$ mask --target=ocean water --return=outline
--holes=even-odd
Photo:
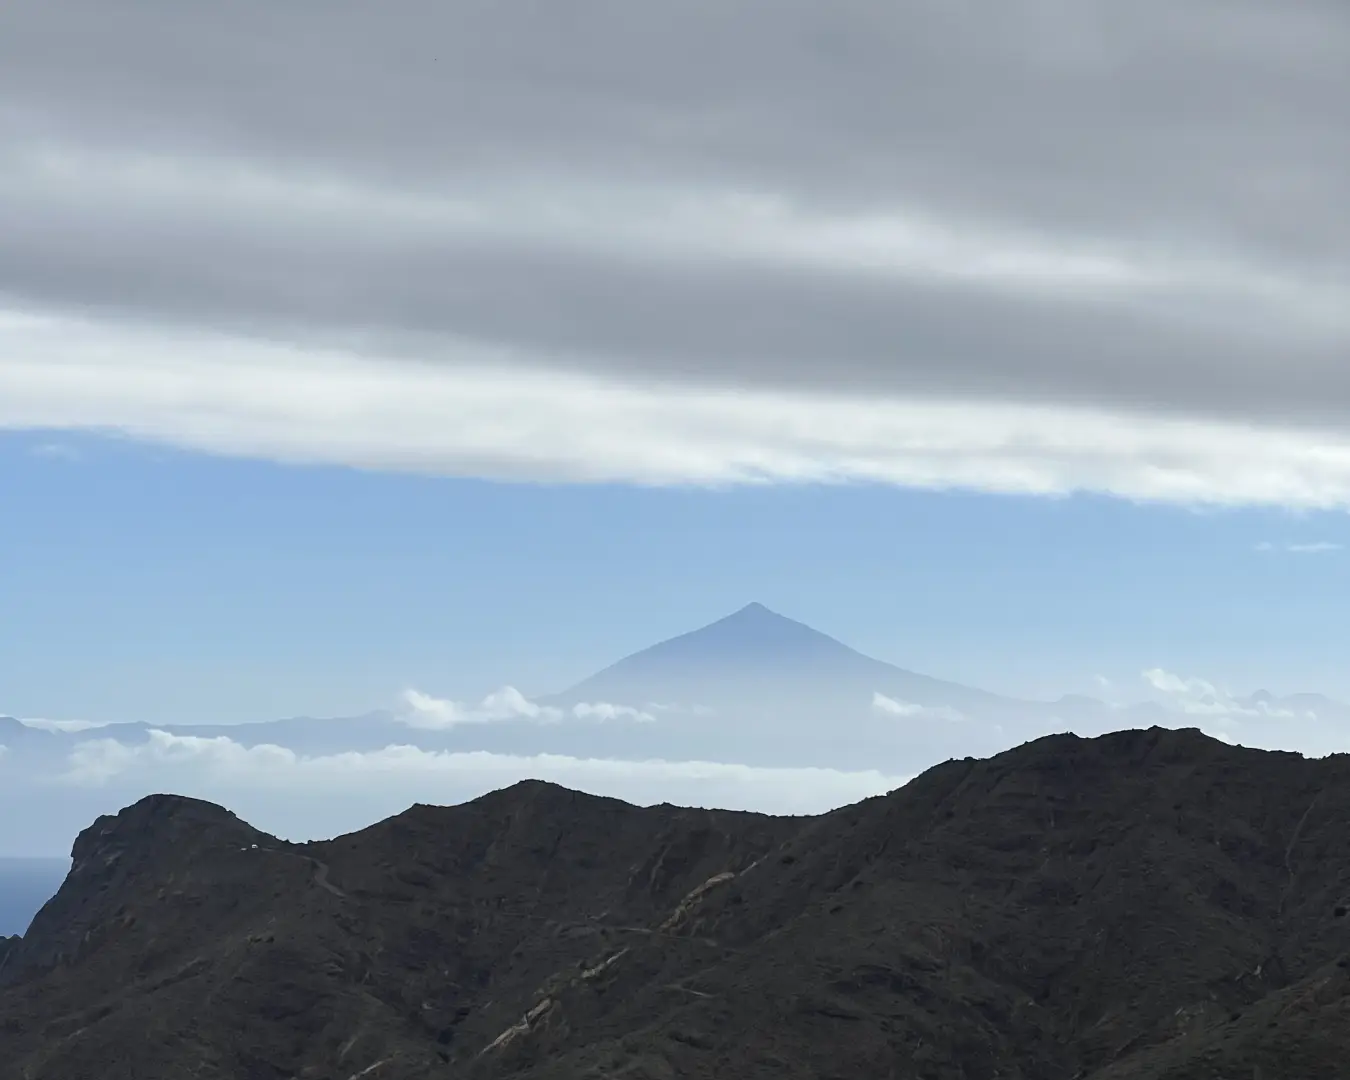
[[[0,936],[23,934],[33,917],[42,906],[59,888],[70,866],[69,858],[22,858],[0,857]]]

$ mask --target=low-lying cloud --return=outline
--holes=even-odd
[[[772,768],[706,761],[632,761],[579,758],[553,754],[513,755],[477,751],[463,752],[432,751],[409,745],[391,745],[379,750],[304,756],[275,744],[247,747],[227,737],[197,737],[151,729],[144,742],[132,744],[113,739],[88,739],[72,750],[62,781],[77,788],[131,782],[150,784],[168,782],[172,789],[186,793],[206,789],[263,787],[280,792],[305,792],[307,796],[339,798],[354,785],[385,790],[406,805],[413,801],[454,802],[524,779],[545,779],[579,790],[645,804],[660,802],[777,813],[817,813],[901,786],[907,778],[872,770],[852,772],[822,768]]]
[[[1159,668],[1142,671],[1142,677],[1147,684],[1160,693],[1171,707],[1192,716],[1237,717],[1262,717],[1274,719],[1317,718],[1313,710],[1296,710],[1273,703],[1273,699],[1258,697],[1240,699],[1229,691],[1201,678],[1180,676]]]
[[[950,723],[964,722],[967,718],[960,710],[944,705],[928,706],[897,700],[875,691],[872,701],[872,708],[875,712],[885,715],[917,719],[930,719]]]
[[[467,706],[451,700],[437,698],[414,689],[406,690],[403,695],[404,708],[397,713],[398,719],[412,727],[434,730],[451,728],[461,725],[524,719],[546,722],[560,720],[563,715],[561,710],[540,705],[530,700],[514,687],[506,686],[486,696],[477,706]]]
[[[586,703],[576,703],[570,711],[575,718],[584,720],[589,719],[604,721],[625,719],[646,723],[656,722],[656,718],[651,712],[631,706],[614,704],[606,702]]]
[[[402,698],[403,708],[395,714],[399,720],[411,727],[427,730],[446,730],[462,725],[489,723],[514,720],[528,720],[544,723],[554,723],[569,719],[601,722],[625,720],[646,723],[655,722],[656,718],[651,711],[633,706],[606,702],[579,702],[565,709],[532,701],[514,687],[507,685],[488,695],[477,706],[468,706],[454,701],[438,698],[415,689],[405,691]]]

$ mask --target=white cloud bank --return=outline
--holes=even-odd
[[[1141,676],[1146,683],[1163,695],[1168,704],[1186,714],[1196,716],[1235,717],[1264,717],[1274,719],[1316,718],[1314,712],[1287,709],[1263,699],[1256,699],[1246,703],[1227,690],[1199,677],[1184,677],[1159,668],[1142,671]]]
[[[186,793],[266,789],[280,793],[338,797],[356,787],[366,796],[383,791],[402,807],[413,801],[453,803],[525,779],[549,780],[571,788],[643,804],[662,802],[788,814],[817,813],[899,787],[909,779],[873,770],[851,772],[825,768],[762,767],[702,761],[631,761],[579,758],[553,754],[511,755],[486,752],[435,752],[408,745],[392,745],[376,751],[304,756],[274,744],[246,747],[228,738],[186,736],[152,729],[143,743],[127,744],[111,738],[85,740],[71,752],[64,781],[76,787],[168,784],[171,790]]]
[[[277,460],[505,479],[715,485],[775,482],[879,482],[904,486],[1047,495],[1093,490],[1133,499],[1186,503],[1350,507],[1350,435],[1336,431],[1120,412],[1102,408],[951,399],[915,399],[744,388],[729,390],[658,385],[550,368],[537,358],[464,341],[447,363],[424,363],[232,338],[0,312],[0,428],[108,431],[197,451]]]
[[[871,708],[876,712],[892,716],[920,719],[928,719],[951,723],[964,722],[967,718],[961,711],[949,706],[926,706],[897,700],[874,691]]]
[[[410,727],[426,730],[443,730],[463,725],[516,720],[531,720],[541,722],[557,722],[567,718],[603,722],[626,720],[647,723],[656,721],[652,713],[636,707],[605,702],[579,703],[566,710],[533,702],[513,686],[505,686],[485,697],[477,706],[469,706],[450,700],[437,698],[415,689],[406,690],[403,695],[403,708],[396,716]]]
[[[655,716],[650,712],[630,706],[612,704],[605,701],[595,703],[577,703],[571,710],[573,716],[578,719],[589,719],[601,721],[608,721],[625,719],[645,723],[655,722]]]
[[[464,725],[523,719],[545,722],[562,719],[561,710],[541,706],[529,700],[514,687],[505,686],[484,698],[477,706],[469,706],[453,701],[434,697],[415,689],[406,690],[403,695],[404,709],[397,714],[399,719],[411,727],[430,730],[439,730]]]

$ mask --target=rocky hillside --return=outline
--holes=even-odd
[[[19,943],[0,944],[0,1080],[245,1080],[684,1078],[924,1078],[928,1080],[1268,1080],[1345,1077],[1350,1043],[1350,758],[1311,759],[1228,747],[1194,732],[1150,729],[1085,740],[1057,735],[987,760],[948,761],[892,794],[810,820],[628,805],[537,783],[521,784],[458,807],[419,806],[359,833],[308,846],[282,843],[210,804],[159,795],[95,823],[76,840],[70,877]]]

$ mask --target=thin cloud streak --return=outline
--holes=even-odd
[[[1292,554],[1326,554],[1343,550],[1343,545],[1335,542],[1323,541],[1278,544],[1268,541],[1262,541],[1255,545],[1255,550],[1262,553],[1282,552]]]

